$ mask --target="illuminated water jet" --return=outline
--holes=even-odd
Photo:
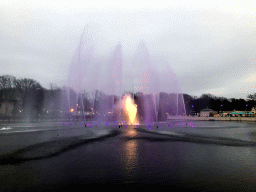
[[[113,124],[117,126],[121,124],[148,124],[166,120],[168,116],[177,116],[186,115],[185,105],[183,95],[175,74],[168,63],[164,64],[152,60],[148,49],[145,42],[141,41],[138,45],[129,72],[124,68],[123,51],[121,41],[116,45],[110,53],[109,58],[101,60],[97,51],[99,43],[101,42],[101,28],[94,24],[87,25],[83,32],[78,46],[75,52],[73,60],[70,66],[68,78],[65,91],[63,91],[63,95],[62,108],[72,121],[78,121],[78,119],[95,121],[98,126],[102,125],[107,126]],[[125,77],[129,77],[128,82]],[[124,93],[129,91],[129,94]]]
[[[125,109],[127,113],[129,118],[129,122],[130,124],[134,124],[135,122],[135,120],[137,112],[137,106],[132,99],[130,95],[127,95],[125,101]]]

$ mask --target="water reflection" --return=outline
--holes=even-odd
[[[134,139],[129,140],[129,139],[124,142],[122,147],[123,151],[122,156],[123,154],[122,160],[122,164],[126,174],[126,176],[128,180],[127,182],[132,182],[132,177],[133,179],[136,175],[136,174],[135,170],[138,168],[138,140]],[[138,133],[135,128],[135,126],[128,126],[124,131],[124,136],[127,138],[131,138],[136,137]]]

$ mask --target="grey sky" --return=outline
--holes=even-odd
[[[98,40],[98,53],[104,58],[108,59],[110,53],[120,40],[123,46],[124,64],[128,71],[130,66],[139,40],[145,40],[152,59],[158,63],[160,70],[163,65],[169,64],[176,74],[184,93],[199,96],[203,93],[210,93],[218,96],[233,97],[237,98],[241,97],[245,98],[249,93],[255,93],[256,73],[256,32],[255,11],[256,5],[255,1],[179,1],[175,3],[171,1],[77,1],[36,1],[16,1],[2,0],[0,4],[0,75],[9,74],[18,77],[27,77],[35,79],[48,89],[50,83],[55,83],[59,86],[64,85],[68,75],[69,66],[83,30],[87,23],[92,21],[98,23],[103,30],[102,39]]]

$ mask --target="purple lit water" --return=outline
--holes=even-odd
[[[138,44],[131,64],[132,68],[125,72],[131,77],[124,79],[130,82],[124,82],[123,71],[124,66],[122,46],[120,41],[114,48],[107,59],[99,59],[102,58],[97,49],[100,45],[101,39],[100,34],[104,31],[96,24],[88,24],[84,29],[70,66],[68,78],[63,96],[62,103],[63,111],[66,111],[72,120],[86,118],[84,114],[90,112],[90,118],[97,120],[99,125],[109,122],[114,122],[118,124],[125,120],[122,114],[122,98],[128,92],[124,88],[123,84],[134,84],[129,91],[136,96],[135,104],[137,105],[137,118],[142,123],[147,124],[154,121],[166,120],[166,114],[174,116],[186,115],[184,100],[181,88],[178,82],[177,77],[171,68],[169,64],[165,64],[166,68],[163,73],[159,68],[162,64],[157,61],[153,61],[145,42],[143,40]]]

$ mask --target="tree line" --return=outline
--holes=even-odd
[[[10,75],[0,76],[0,107],[1,111],[0,118],[4,119],[8,118],[17,119],[27,118],[31,119],[54,118],[67,118],[71,108],[77,111],[84,111],[93,113],[102,112],[102,107],[99,107],[107,103],[104,110],[111,110],[112,106],[110,100],[114,102],[114,104],[118,101],[118,97],[113,95],[105,95],[102,91],[96,90],[89,92],[83,91],[83,93],[78,94],[70,88],[64,87],[59,87],[53,84],[51,84],[49,89],[42,87],[39,82],[32,79],[22,78],[19,79]],[[219,97],[209,94],[204,94],[199,97],[195,97],[187,94],[183,94],[167,93],[161,92],[156,100],[156,101],[148,95],[144,95],[140,93],[131,93],[138,107],[138,116],[143,118],[145,112],[142,106],[142,103],[147,100],[148,104],[152,106],[146,109],[154,113],[156,109],[158,112],[158,120],[166,120],[166,113],[173,115],[194,115],[202,110],[202,109],[209,108],[220,113],[223,111],[232,111],[236,110],[241,111],[251,111],[252,108],[256,106],[256,93],[247,95],[247,100],[231,98]],[[158,102],[158,107],[156,108],[152,105],[154,102]]]
[[[202,94],[199,98],[190,96],[191,95],[185,94],[184,93],[184,98],[186,105],[187,114],[190,114],[199,113],[202,109],[209,108],[220,113],[224,111],[250,111],[253,109],[252,108],[256,107],[256,92],[254,95],[250,94],[247,96],[247,100],[243,99],[228,98],[222,97],[217,97],[213,95],[209,94]]]

